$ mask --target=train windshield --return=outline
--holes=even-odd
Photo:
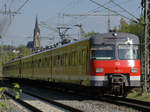
[[[109,60],[114,59],[115,55],[115,50],[113,45],[102,45],[104,46],[100,45],[102,46],[98,45],[96,46],[95,46],[91,49],[92,51],[92,59],[106,60]]]
[[[139,50],[138,45],[119,45],[119,59],[124,60],[134,60],[139,59]]]

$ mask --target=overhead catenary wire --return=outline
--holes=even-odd
[[[134,21],[132,19],[125,16],[116,11],[109,8],[93,0],[88,0],[95,4],[107,10],[117,14],[118,15],[122,17],[128,19],[126,20]]]
[[[68,22],[69,24],[67,25],[70,25],[79,24],[79,20],[81,22],[82,21],[88,17],[88,16],[80,16],[76,17],[78,16],[74,16],[72,17],[77,19],[77,21],[74,21],[74,24],[72,19]],[[87,15],[89,14],[90,16],[92,13],[93,12],[97,9],[101,8],[102,7],[97,7],[97,8],[87,11]],[[111,1],[107,1],[107,2],[102,5],[108,5],[110,2]],[[80,17],[80,18],[79,19],[79,17]],[[71,22],[71,23],[70,24],[70,22]]]
[[[127,0],[119,3],[119,4],[125,4],[132,0]],[[93,11],[94,12],[95,10],[101,8],[101,6],[98,6],[98,7],[92,10],[90,10],[91,13]],[[109,0],[110,1],[102,5],[105,5],[105,6],[111,3],[111,1]],[[117,6],[113,6],[108,8],[113,8]],[[102,12],[103,10],[100,10]],[[99,11],[97,11],[98,13]],[[105,9],[104,9],[105,10]],[[88,12],[89,12],[89,11]],[[120,12],[120,11],[119,12]]]
[[[28,2],[30,1],[28,0],[26,0],[17,10],[16,12],[19,12],[27,3]]]
[[[102,7],[98,7],[94,9],[87,11],[89,12],[87,13],[92,12]],[[104,4],[102,5],[106,5],[110,3],[112,1],[109,1]]]
[[[131,16],[138,20],[138,18],[128,11],[124,8],[122,7],[117,3],[112,0],[110,0],[110,1],[121,9]]]

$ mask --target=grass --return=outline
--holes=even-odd
[[[140,92],[138,91],[133,90],[132,92],[128,94],[127,98],[135,99],[140,100],[146,101],[150,102],[150,93],[146,93],[140,94]]]

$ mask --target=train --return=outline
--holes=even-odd
[[[107,33],[99,33],[93,36],[76,41],[39,52],[31,54],[31,55],[14,59],[10,61],[3,66],[3,78],[15,79],[15,78],[19,79],[40,80],[57,83],[71,84],[73,85],[87,87],[90,91],[94,91],[94,87],[98,91],[105,94],[110,94],[118,96],[127,96],[128,92],[134,88],[137,88],[141,86],[141,73],[140,50],[140,45],[138,36],[133,34],[118,32],[111,32]]]

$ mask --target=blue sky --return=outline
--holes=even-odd
[[[76,38],[78,38],[76,34],[79,34],[79,29],[76,27],[72,27],[73,25],[78,24],[82,24],[85,31],[86,32],[93,31],[103,33],[103,32],[107,32],[107,21],[108,17],[101,16],[97,16],[75,17],[65,17],[61,15],[66,14],[88,14],[86,13],[94,14],[92,13],[101,14],[108,14],[108,12],[108,11],[102,8],[98,8],[99,6],[93,3],[88,0],[29,0],[29,2],[20,10],[21,14],[16,15],[11,24],[3,33],[2,31],[3,37],[3,38],[1,42],[4,44],[9,44],[17,46],[22,44],[26,45],[28,41],[32,40],[32,38],[28,38],[33,36],[33,31],[35,23],[35,19],[37,15],[38,16],[39,24],[42,20],[50,26],[49,30],[40,26],[41,32],[42,42],[43,46],[53,42],[51,42],[48,39],[43,37],[57,37],[53,40],[55,42],[59,40],[58,33],[51,29],[56,29],[56,27],[66,23],[68,25],[73,28],[69,30],[68,34],[73,35],[71,36],[76,35],[75,39]],[[140,0],[112,0],[114,1],[124,8],[137,17],[139,17],[141,13]],[[6,3],[10,9],[15,10],[19,8],[26,0],[1,0],[3,1],[1,5],[0,6],[0,10],[4,10],[4,4]],[[129,18],[134,18],[126,13],[111,2],[108,2],[111,0],[94,0],[97,2],[101,4],[105,4],[105,6],[110,8],[113,10],[115,10],[125,16]],[[119,27],[120,16],[112,16],[111,19],[111,28],[116,27],[114,26]],[[10,2],[15,1],[12,3]],[[112,14],[112,12],[109,12],[110,13]],[[3,16],[5,15],[0,15]]]

